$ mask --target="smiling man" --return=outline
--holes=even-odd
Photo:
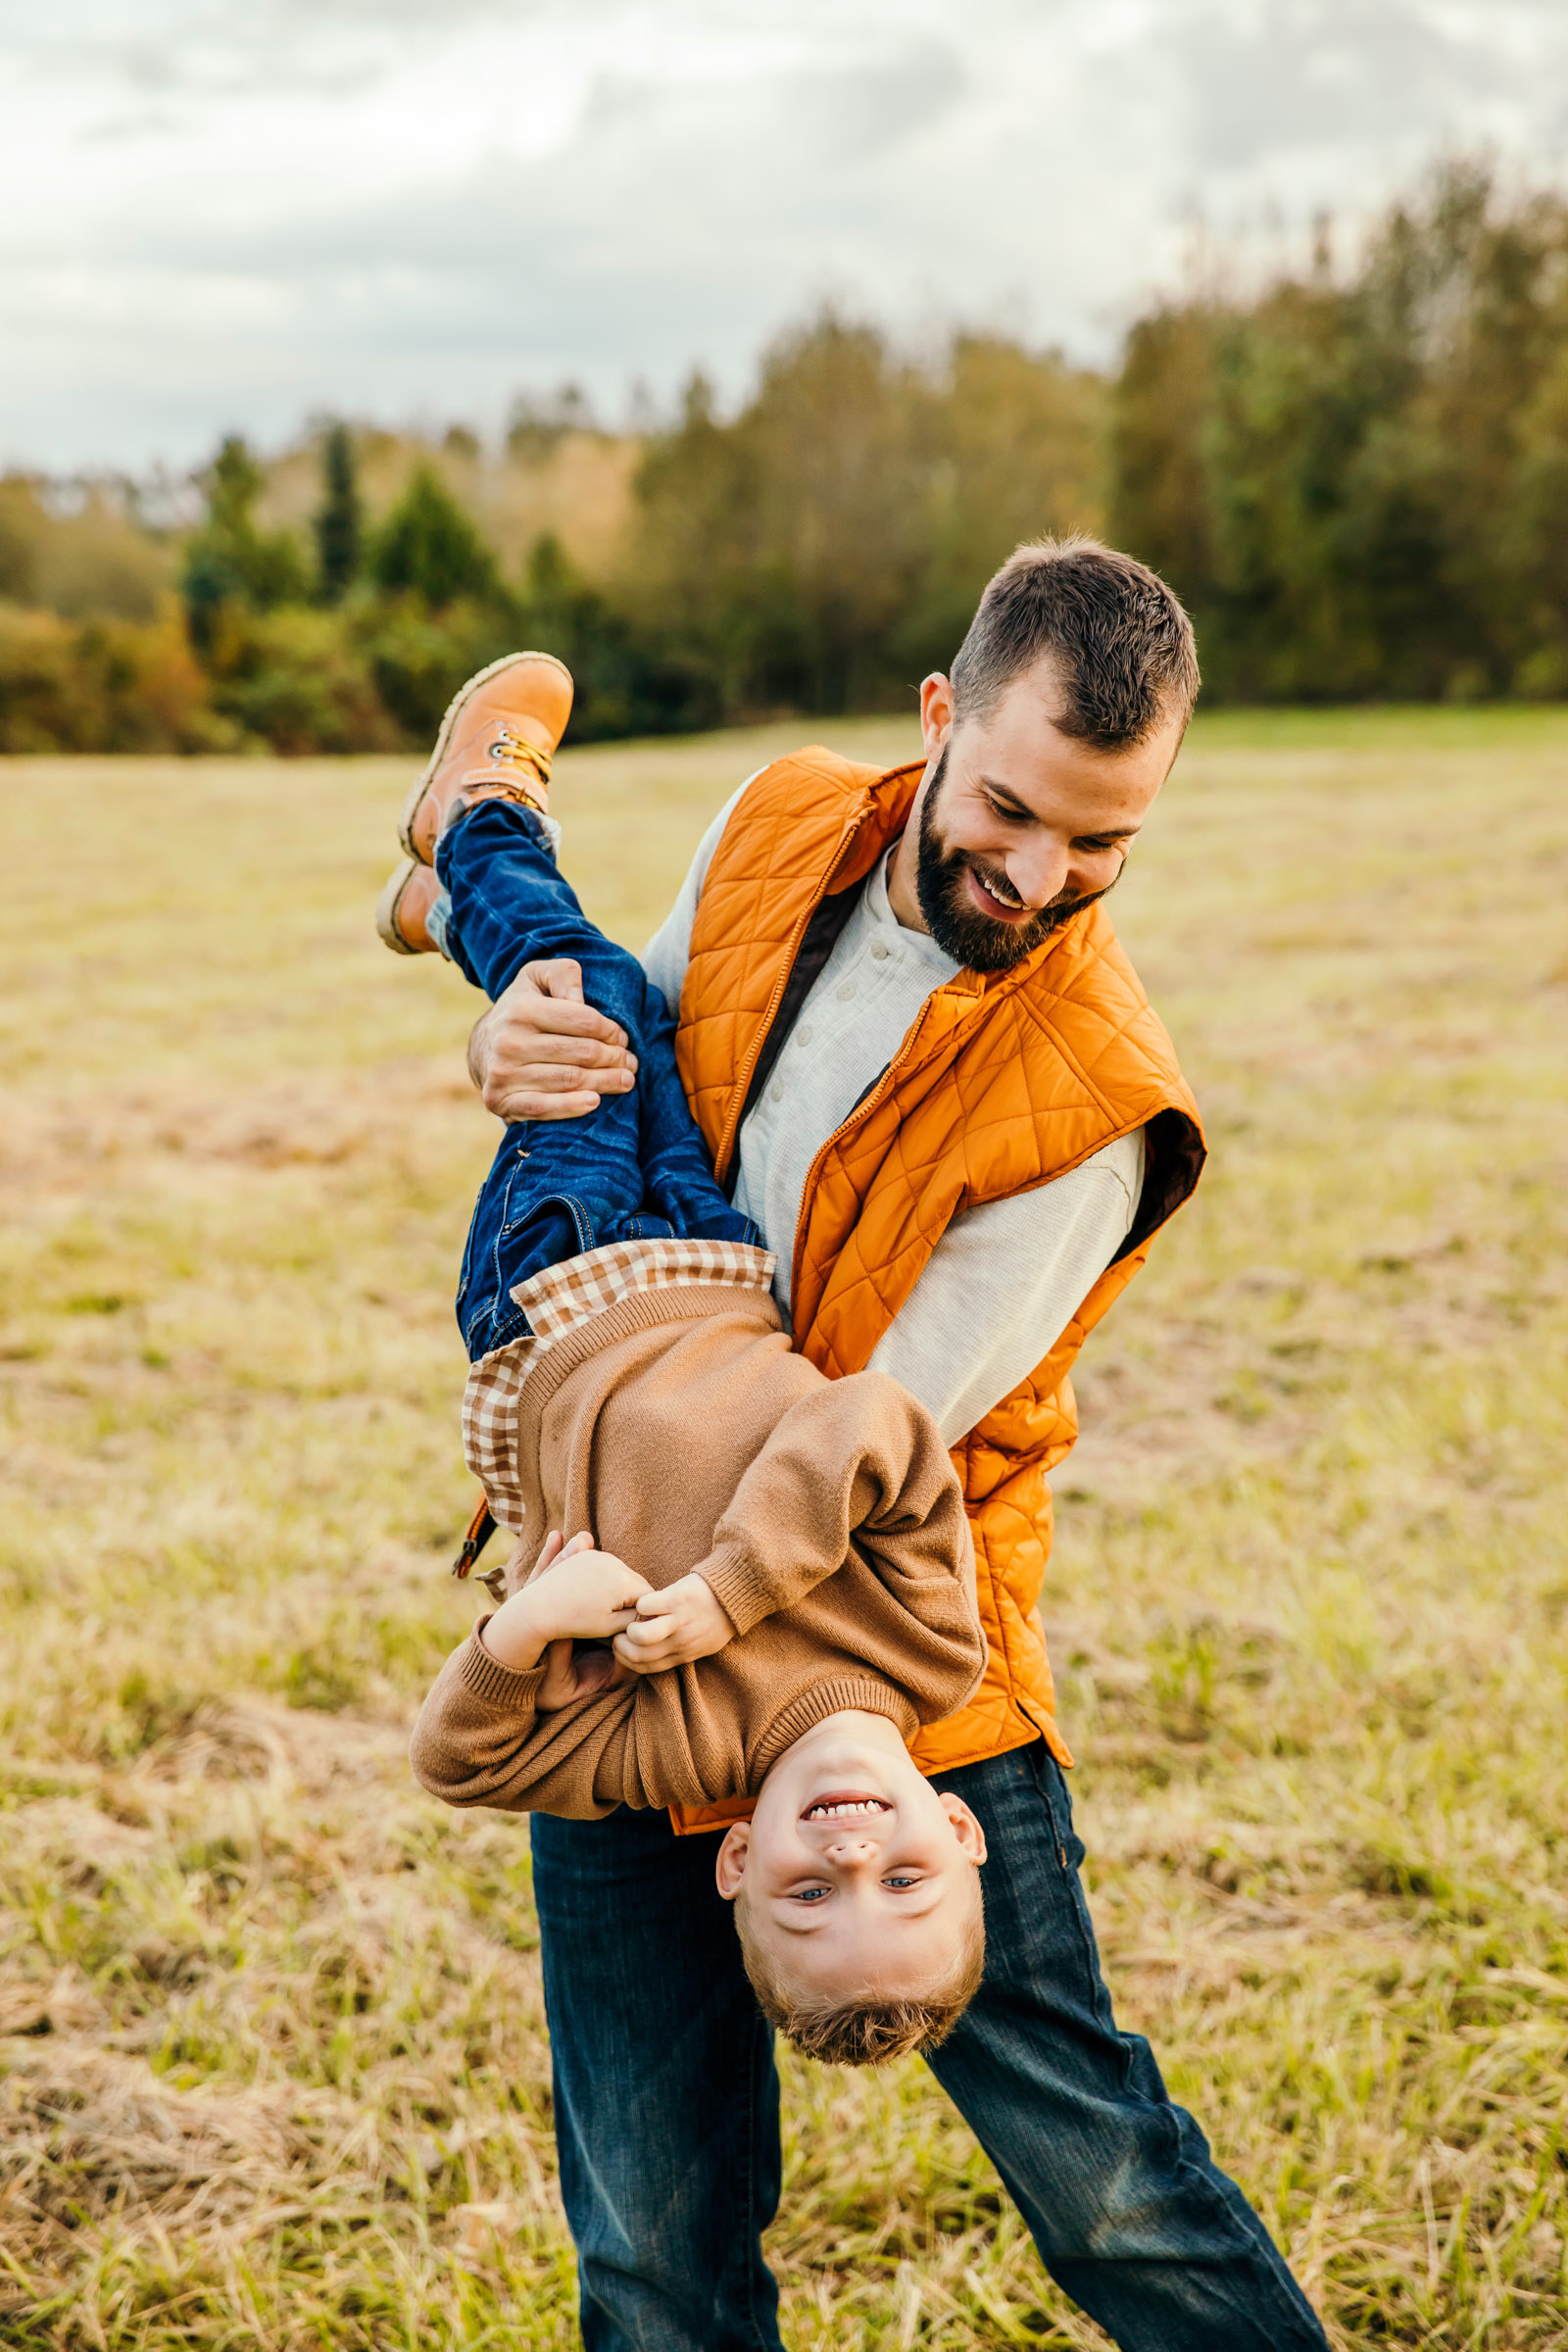
[[[1075,1441],[1070,1363],[1198,1179],[1204,1153],[1195,1104],[1102,902],[1179,750],[1199,684],[1190,624],[1166,586],[1133,560],[1080,539],[1022,548],[991,581],[952,672],[922,685],[923,761],[880,773],[812,748],[760,770],[718,814],[644,966],[680,1016],[680,1071],[719,1177],[779,1256],[774,1290],[799,1350],[833,1378],[870,1365],[900,1381],[934,1416],[963,1485],[991,1655],[975,1697],[911,1744],[935,1796],[960,1799],[985,1841],[986,1966],[978,1992],[929,2063],[996,2164],[1054,2278],[1121,2346],[1152,2352],[1325,2352],[1322,2332],[1250,2204],[1214,2165],[1195,2120],[1170,2101],[1147,2042],[1116,2028],[1083,1893],[1038,1601],[1052,1531],[1048,1477]],[[723,1897],[757,1897],[731,1809],[675,1821],[622,1810],[598,1823],[534,1818],[533,1846],[564,2199],[578,2253],[588,2352],[766,2352],[777,2346],[776,2288],[759,2241],[779,2198],[778,2090],[769,2027],[744,1971]],[[583,1115],[637,1082],[623,1034],[583,1001],[575,966],[529,966],[475,1029],[469,1059],[489,1108],[511,1121]],[[859,1904],[880,1856],[875,1831],[801,1830],[840,1854],[815,1902]]]

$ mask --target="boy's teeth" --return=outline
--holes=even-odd
[[[877,1813],[887,1809],[881,1800],[868,1799],[829,1804],[816,1804],[808,1809],[808,1819],[826,1820]]]

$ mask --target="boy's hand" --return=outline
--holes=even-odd
[[[544,1545],[536,1557],[530,1557],[530,1547],[520,1540],[505,1563],[487,1572],[477,1580],[488,1589],[498,1607],[522,1590],[556,1561],[565,1547],[560,1531],[553,1530],[548,1535]],[[581,1548],[590,1540],[584,1537],[573,1539],[573,1548]]]
[[[662,1591],[646,1590],[639,1598],[633,1618],[615,1637],[612,1649],[619,1663],[641,1673],[656,1672],[718,1652],[735,1637],[735,1628],[703,1577],[694,1570]]]
[[[550,1643],[545,1653],[545,1671],[535,1704],[540,1714],[559,1710],[578,1698],[617,1687],[629,1679],[626,1671],[612,1656],[609,1649],[597,1644],[580,1645],[567,1638]]]
[[[575,1638],[607,1642],[632,1620],[639,1598],[651,1591],[646,1580],[616,1556],[594,1549],[592,1536],[578,1535],[563,1545],[559,1535],[550,1536],[522,1589],[514,1592],[483,1628],[481,1644],[511,1671],[531,1671],[551,1643]]]

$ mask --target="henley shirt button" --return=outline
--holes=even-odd
[[[808,1046],[811,1040],[812,1031],[809,1025],[802,1025],[796,1032],[796,1043],[803,1048]]]
[[[871,944],[869,953],[873,958],[879,960],[886,959],[890,952],[886,943],[880,940],[875,940]]]
[[[768,1092],[770,1101],[776,1103],[782,1100],[784,1089],[781,1081],[776,1080],[771,1083]]]
[[[856,996],[856,984],[852,981],[846,981],[839,986],[836,992],[838,1000],[848,1002]]]

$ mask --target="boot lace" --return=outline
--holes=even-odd
[[[467,787],[488,786],[521,801],[540,813],[548,807],[548,791],[553,761],[552,753],[524,740],[502,723],[496,728],[485,750],[489,766],[469,769],[461,780]]]

